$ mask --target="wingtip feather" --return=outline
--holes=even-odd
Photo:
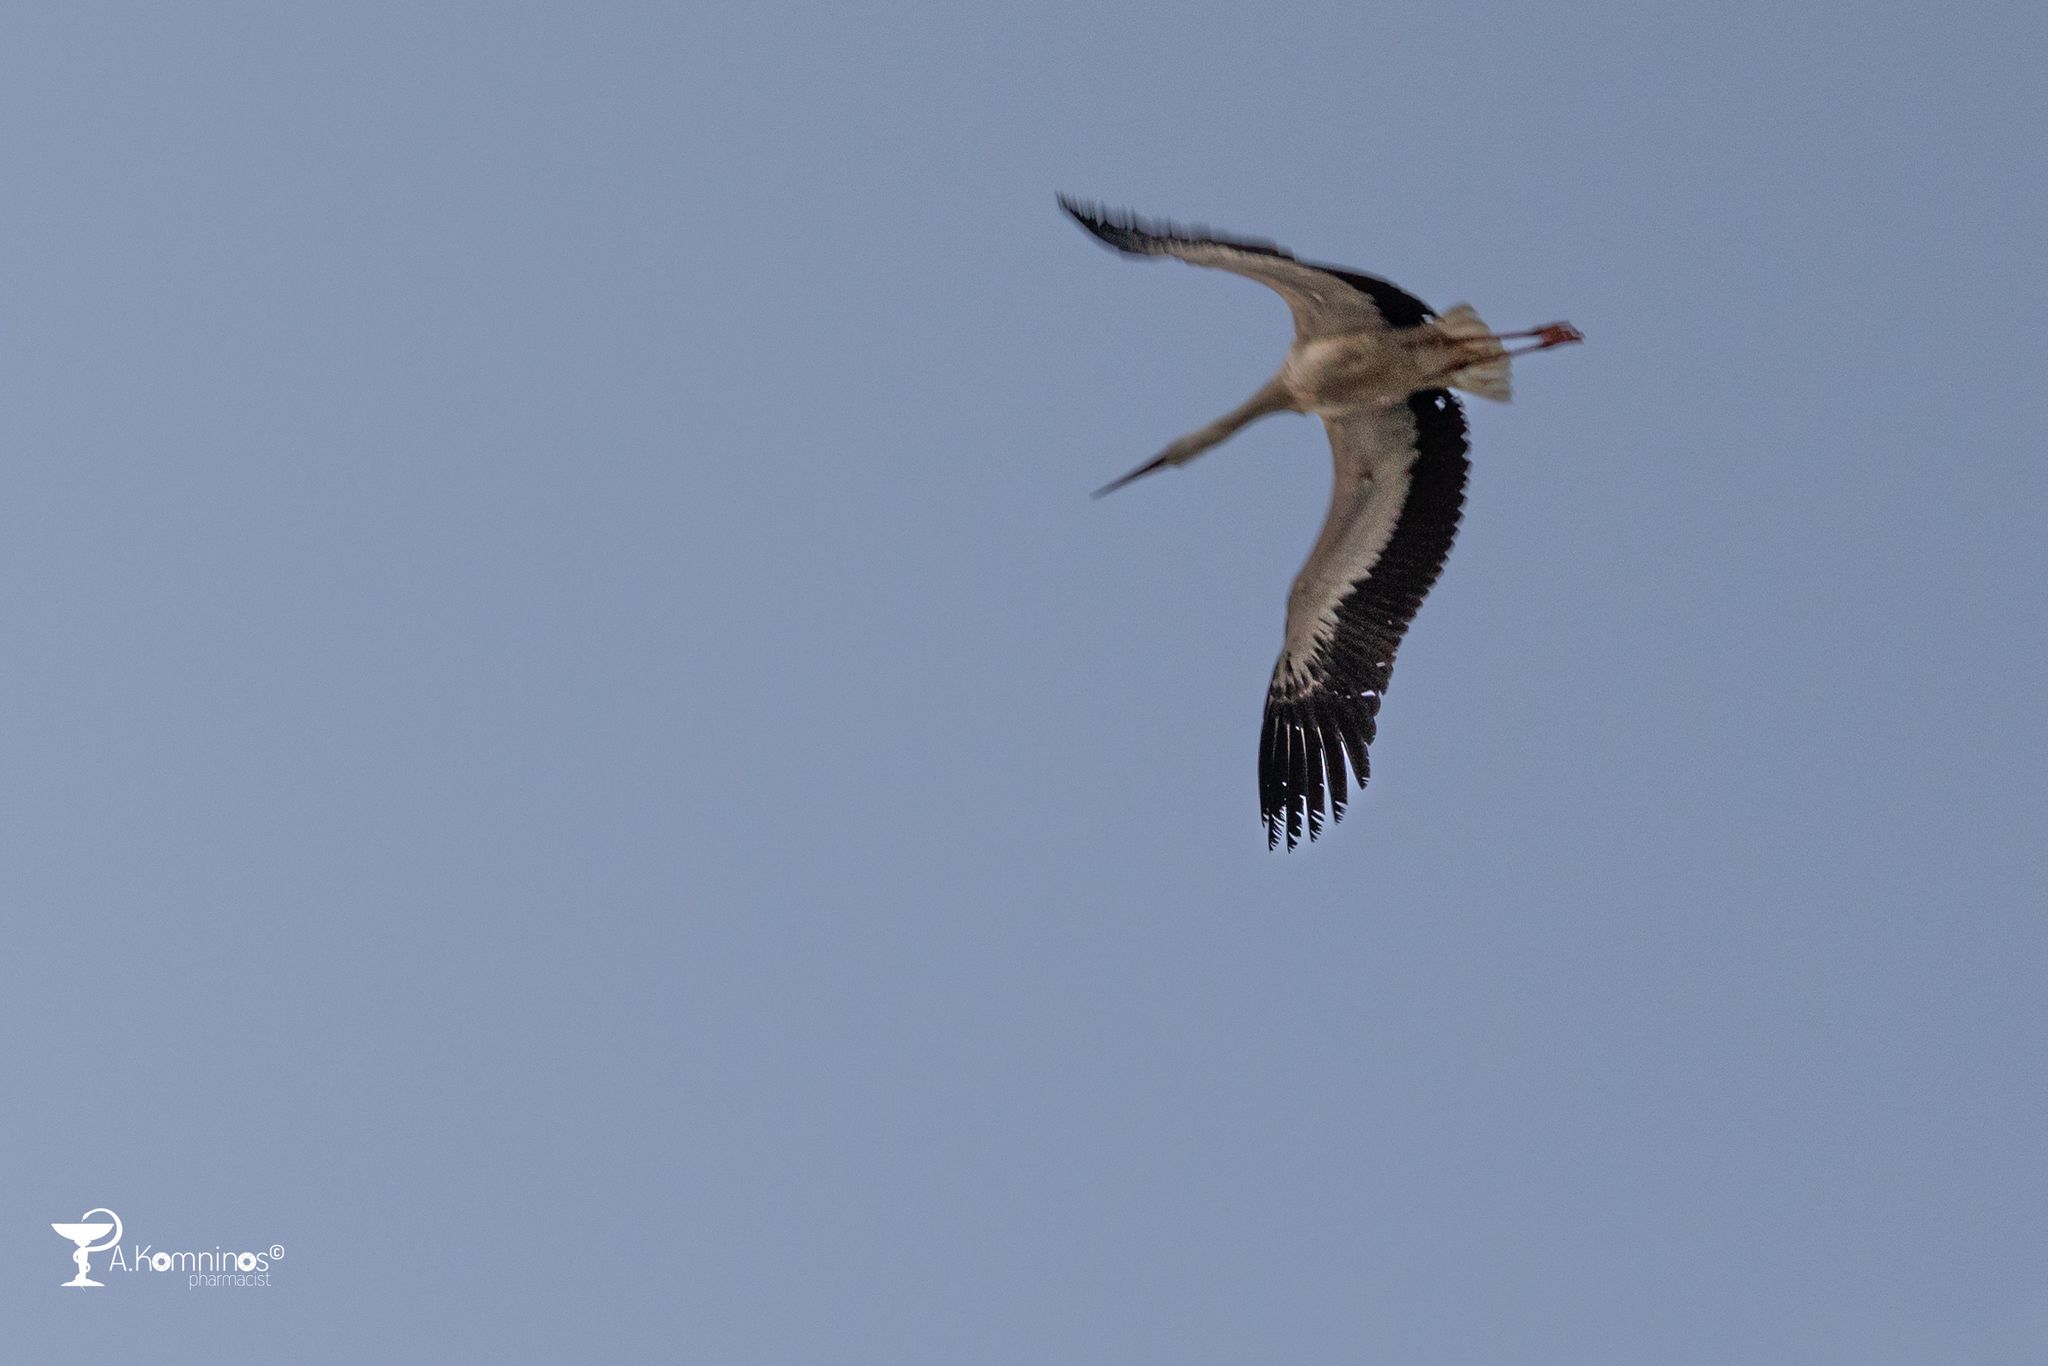
[[[1125,254],[1146,255],[1173,254],[1176,248],[1198,245],[1220,246],[1293,260],[1292,254],[1270,240],[1222,235],[1201,224],[1183,225],[1162,219],[1148,219],[1135,213],[1061,192],[1055,195],[1058,205],[1087,232]]]

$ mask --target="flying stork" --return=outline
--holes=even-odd
[[[1097,498],[1154,471],[1187,463],[1258,418],[1283,410],[1322,417],[1334,458],[1334,492],[1321,532],[1289,595],[1284,642],[1267,694],[1259,758],[1260,803],[1270,848],[1320,836],[1326,804],[1332,821],[1341,820],[1347,803],[1346,761],[1360,788],[1369,780],[1368,751],[1398,645],[1445,562],[1458,526],[1468,470],[1466,424],[1453,388],[1505,403],[1510,397],[1509,356],[1583,340],[1577,329],[1561,321],[1523,332],[1494,334],[1465,303],[1438,315],[1413,296],[1375,276],[1300,261],[1271,241],[1229,238],[1141,218],[1061,195],[1058,204],[1087,231],[1122,254],[1169,257],[1246,276],[1279,292],[1292,311],[1296,334],[1278,373],[1237,409],[1169,444],[1159,456],[1095,492]]]

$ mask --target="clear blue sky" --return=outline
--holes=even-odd
[[[2048,25],[2029,5],[1054,4],[1037,6],[13,4],[0,22],[0,659],[0,1356],[23,1362],[1267,1363],[1540,1366],[2048,1361],[2048,769],[2042,136]],[[1457,550],[1403,650],[1365,799],[1314,849],[1269,855],[1257,820],[1254,749],[1287,586],[1322,515],[1329,461],[1316,423],[1275,418],[1197,465],[1091,504],[1086,492],[1245,396],[1278,362],[1289,328],[1277,299],[1229,276],[1115,260],[1055,214],[1055,189],[1281,241],[1511,327],[1569,317],[1590,343],[1523,363],[1513,406],[1474,405],[1472,496]],[[52,1223],[100,1204],[156,1249],[284,1245],[271,1287],[199,1290],[137,1274],[78,1292]]]

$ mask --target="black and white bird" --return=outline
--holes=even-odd
[[[1368,751],[1398,645],[1445,562],[1458,526],[1468,470],[1466,422],[1452,388],[1503,402],[1510,397],[1509,356],[1583,340],[1567,322],[1507,334],[1494,334],[1465,303],[1437,315],[1414,296],[1375,276],[1303,262],[1271,242],[1227,237],[1139,218],[1060,195],[1059,203],[1084,229],[1121,253],[1168,257],[1245,276],[1278,291],[1292,311],[1296,335],[1277,374],[1244,403],[1215,421],[1172,442],[1159,456],[1097,491],[1098,497],[1156,470],[1187,463],[1258,418],[1281,411],[1316,414],[1327,430],[1336,469],[1330,508],[1316,543],[1290,591],[1284,642],[1267,695],[1259,758],[1260,802],[1270,847],[1318,837],[1326,817],[1342,819],[1349,793],[1345,764],[1360,788],[1369,777]]]

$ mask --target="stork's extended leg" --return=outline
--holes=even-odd
[[[1521,355],[1561,345],[1583,342],[1583,333],[1567,322],[1557,322],[1526,330],[1506,333],[1440,331],[1428,339],[1434,344],[1442,346],[1468,346],[1498,343],[1503,347],[1492,355]],[[1534,338],[1533,344],[1517,347],[1506,347],[1507,342]]]
[[[1513,355],[1525,354],[1561,345],[1583,342],[1583,333],[1567,322],[1555,322],[1524,331],[1496,335],[1496,339],[1503,342],[1528,338],[1536,339],[1532,345],[1507,349],[1506,354]]]
[[[1448,351],[1434,382],[1496,401],[1508,402],[1512,391],[1509,361],[1514,356],[1582,340],[1582,335],[1568,323],[1553,323],[1521,332],[1493,333],[1469,305],[1461,303],[1445,311],[1435,322],[1416,330],[1416,339],[1425,346],[1436,346]],[[1510,347],[1507,342],[1531,338],[1527,345]]]

